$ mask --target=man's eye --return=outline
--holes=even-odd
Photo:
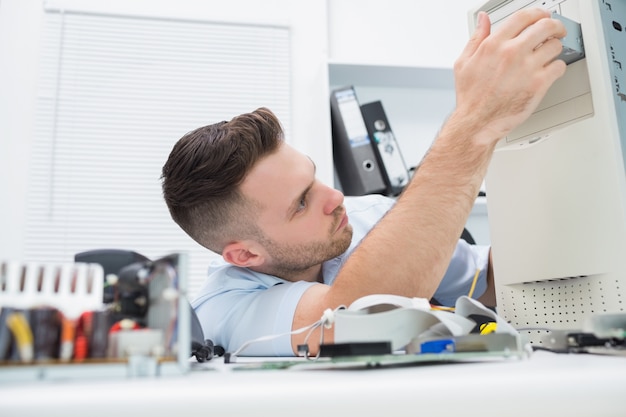
[[[299,212],[305,209],[307,204],[306,202],[306,198],[304,196],[299,202],[299,204],[297,208],[296,212]]]

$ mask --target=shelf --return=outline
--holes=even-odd
[[[376,87],[416,88],[439,89],[454,89],[454,81],[453,70],[449,68],[425,67],[417,67],[397,65],[383,65],[329,62],[329,76],[330,84],[335,86],[354,85]]]

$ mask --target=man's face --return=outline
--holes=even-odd
[[[343,204],[344,197],[342,193],[321,183],[315,176],[315,166],[311,159],[283,142],[276,152],[259,161],[245,179],[240,188],[245,196],[259,203],[261,210],[258,214],[258,226],[264,235],[258,239],[266,252],[267,259],[263,267],[264,272],[271,273],[287,280],[296,279],[299,273],[318,267],[321,263],[342,253],[349,247],[352,236],[352,228],[348,221]]]

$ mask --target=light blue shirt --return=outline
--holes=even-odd
[[[259,356],[293,356],[290,334],[296,307],[302,295],[314,282],[291,282],[272,276],[231,265],[220,259],[212,262],[209,268],[208,277],[197,298],[192,303],[203,329],[205,339],[209,339],[229,352],[233,352],[250,340],[273,335],[281,335],[264,341],[252,343],[240,354]],[[476,270],[480,270],[473,296],[478,297],[486,291],[486,280],[489,246],[468,245],[464,240],[459,240],[448,269],[434,296],[441,304],[453,306],[458,297],[469,293]],[[345,197],[345,205],[353,230],[353,237],[349,249],[341,255],[324,263],[323,268],[324,284],[332,285],[339,270],[352,252],[369,231],[395,203],[393,199],[378,195],[368,195],[359,197]]]

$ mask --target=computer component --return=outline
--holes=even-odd
[[[189,357],[193,355],[201,362],[211,359],[212,355],[219,354],[218,349],[204,339],[201,329],[186,298],[187,253],[177,253],[154,260],[130,264],[117,282],[106,284],[116,286],[116,298],[112,304],[103,304],[104,268],[98,263],[72,263],[56,264],[8,261],[0,263],[0,380],[33,379],[65,379],[69,377],[122,376],[153,376],[188,372],[190,365]],[[121,288],[120,283],[129,286]]]
[[[589,320],[600,315],[623,312],[626,304],[626,149],[626,31],[626,0],[507,1],[491,0],[469,11],[470,31],[474,30],[476,14],[481,10],[488,13],[497,30],[500,22],[518,9],[546,5],[555,13],[580,24],[580,32],[584,45],[584,57],[568,65],[565,75],[551,87],[536,112],[509,136],[501,140],[493,157],[485,179],[497,298],[498,312],[519,329],[525,329],[531,341],[539,345],[550,330],[578,330],[587,328]]]

